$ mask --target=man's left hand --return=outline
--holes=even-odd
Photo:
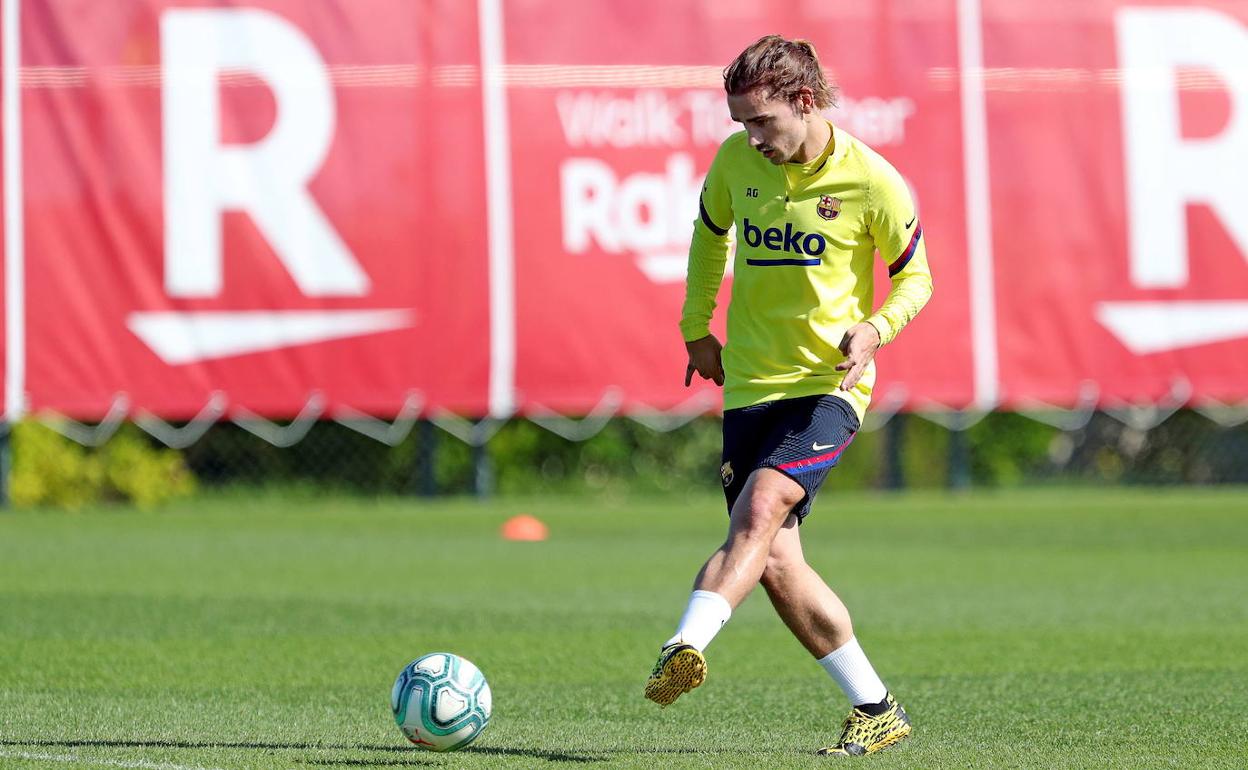
[[[881,343],[879,332],[871,323],[861,322],[847,330],[838,348],[845,355],[846,359],[836,365],[835,370],[847,372],[839,387],[842,391],[848,391],[854,388],[873,358]]]

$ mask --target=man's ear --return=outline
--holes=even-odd
[[[795,111],[800,115],[807,115],[817,112],[816,106],[813,93],[810,88],[802,88],[796,94],[794,100]]]

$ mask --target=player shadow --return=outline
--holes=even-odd
[[[465,748],[465,753],[472,753],[502,756],[524,756],[542,759],[553,762],[590,763],[607,761],[605,756],[576,754],[552,750],[536,749],[522,749],[502,747],[482,746]]]
[[[67,748],[84,747],[141,748],[234,749],[334,751],[361,751],[401,753],[407,756],[390,759],[361,759],[307,758],[299,760],[302,765],[373,767],[415,765],[440,765],[445,763],[440,755],[421,753],[409,746],[384,744],[337,744],[247,741],[237,742],[215,741],[78,739],[72,740],[22,740],[0,739],[0,746],[51,747]],[[506,756],[522,756],[554,762],[589,763],[606,761],[605,757],[574,754],[551,750],[480,746],[466,748],[463,753]]]
[[[536,749],[522,749],[499,747],[468,747],[457,754],[496,756],[516,756],[544,760],[550,762],[562,762],[584,764],[608,761],[605,756],[593,756],[573,754],[559,751]],[[341,766],[352,767],[373,767],[419,765],[441,765],[451,760],[450,756],[420,752],[401,759],[343,759],[321,758],[300,760],[302,764],[327,767]]]
[[[491,746],[473,746],[462,750],[459,754],[495,756],[511,756],[535,758],[551,762],[562,762],[584,764],[607,762],[617,755],[673,755],[696,754],[731,754],[735,756],[752,753],[768,753],[763,751],[753,752],[732,748],[679,747],[623,748],[606,748],[587,754],[577,754],[552,750],[515,748]],[[413,765],[441,765],[443,760],[449,761],[450,757],[445,755],[418,753],[404,759],[340,759],[322,758],[301,760],[304,764],[322,766],[375,767]],[[662,761],[655,756],[656,763]],[[803,749],[802,755],[809,753]]]

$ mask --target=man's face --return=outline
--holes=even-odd
[[[728,95],[727,100],[731,117],[734,121],[742,123],[747,132],[750,146],[761,152],[772,163],[778,165],[792,160],[806,139],[808,130],[805,116],[800,107],[802,101],[792,102],[781,97],[768,98],[765,89],[755,88],[742,94]]]

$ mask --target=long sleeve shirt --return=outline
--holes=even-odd
[[[680,327],[686,342],[707,336],[729,252],[731,231],[735,226],[736,248],[724,361],[724,409],[731,409],[778,399],[833,393],[846,399],[862,420],[876,379],[874,361],[851,391],[837,391],[845,374],[834,369],[844,358],[838,347],[847,329],[864,320],[876,327],[885,346],[917,315],[933,292],[920,220],[908,188],[899,173],[873,149],[834,126],[824,153],[807,163],[774,165],[749,145],[744,131],[724,141],[707,175],[690,246],[686,294]],[[892,287],[884,303],[872,312],[874,293],[873,259],[877,251],[888,266]]]

